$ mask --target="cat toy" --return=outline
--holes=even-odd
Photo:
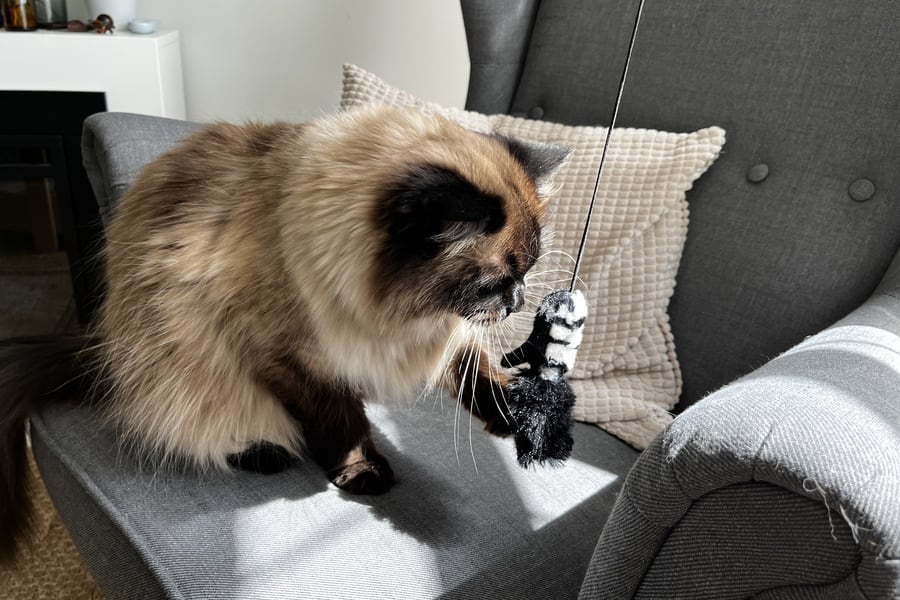
[[[536,463],[564,461],[570,456],[574,441],[572,435],[573,422],[572,411],[576,397],[565,375],[573,369],[587,314],[587,305],[583,294],[575,289],[579,269],[588,237],[593,211],[613,130],[615,126],[644,3],[640,0],[638,6],[613,110],[602,151],[569,288],[552,292],[544,297],[536,312],[530,336],[520,347],[504,355],[501,362],[504,367],[518,369],[517,376],[506,390],[506,399],[516,426],[514,437],[518,461],[524,468]]]
[[[569,457],[574,443],[571,431],[573,426],[572,411],[575,401],[575,394],[565,377],[568,372],[572,370],[587,314],[587,304],[581,291],[557,290],[544,297],[535,315],[533,327],[528,339],[518,348],[504,355],[501,362],[504,367],[518,369],[517,377],[506,387],[505,395],[516,427],[515,442],[519,464],[526,467],[535,462],[562,461]]]

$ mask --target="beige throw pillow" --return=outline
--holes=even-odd
[[[570,380],[577,395],[574,417],[601,427],[641,450],[673,419],[669,412],[681,393],[681,376],[667,312],[687,231],[688,209],[685,193],[716,159],[724,143],[725,132],[716,126],[689,133],[674,133],[643,129],[617,128],[613,132],[577,286],[586,293],[589,310],[583,341]],[[503,115],[489,115],[440,107],[395,88],[357,66],[345,65],[341,106],[344,110],[372,102],[439,113],[475,130],[571,147],[572,157],[556,179],[561,188],[549,214],[550,244],[545,239],[545,253],[527,281],[530,288],[541,292],[532,301],[535,305],[543,294],[568,285],[593,188],[606,133],[603,127],[576,127]],[[518,345],[527,336],[531,321],[529,316],[520,321]]]

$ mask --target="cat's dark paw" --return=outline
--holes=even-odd
[[[284,447],[267,442],[260,442],[251,446],[246,450],[238,454],[232,454],[227,457],[228,464],[235,468],[243,470],[261,473],[267,475],[278,473],[288,468],[296,460]]]
[[[393,471],[386,459],[380,455],[372,456],[329,470],[327,474],[332,483],[343,490],[355,494],[375,495],[382,494],[388,491],[396,481]]]

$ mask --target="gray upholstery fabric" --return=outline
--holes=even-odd
[[[462,7],[468,42],[469,60],[471,64],[466,108],[487,114],[508,112],[520,75],[529,40],[534,17],[540,4],[540,0],[495,0],[491,3],[463,2]],[[497,19],[497,15],[504,15],[503,19]]]
[[[634,597],[642,599],[664,598],[693,598],[741,599],[786,588],[808,593],[810,587],[827,589],[837,580],[843,593],[847,590],[845,581],[856,582],[851,575],[859,560],[859,553],[848,524],[839,518],[830,518],[820,499],[809,499],[779,487],[764,482],[748,482],[720,488],[697,499],[684,514],[660,547],[651,565],[643,575]]]
[[[600,539],[581,594],[585,598],[631,598],[639,589],[654,597],[665,588],[671,598],[740,598],[775,587],[795,585],[788,593],[827,598],[848,575],[848,566],[863,598],[875,599],[900,597],[900,381],[900,290],[885,285],[866,304],[846,318],[685,411],[637,461]],[[721,491],[746,482],[766,482],[809,500],[780,509],[776,501],[758,502],[744,492],[739,500],[722,500]],[[745,568],[759,557],[769,556],[766,572],[743,579],[724,567],[696,565],[696,560],[721,552],[742,558]],[[763,512],[753,543],[742,547],[738,522],[755,509]],[[735,520],[734,536],[715,537],[715,515],[727,515],[729,503]],[[641,556],[623,558],[624,532],[631,532],[625,547],[643,547]],[[785,538],[792,527],[800,552],[791,553]],[[791,511],[810,511],[810,501],[828,509],[803,515]],[[822,597],[796,586],[821,585]],[[610,594],[605,590],[614,583],[622,593]],[[704,515],[694,515],[702,504],[710,504]],[[886,282],[898,281],[893,270]],[[689,523],[691,517],[701,520],[700,526]],[[774,527],[778,535],[766,535]]]
[[[84,123],[82,139],[82,150],[84,165],[100,208],[100,214],[105,224],[108,220],[111,209],[127,189],[144,164],[168,149],[187,134],[199,128],[198,124],[184,121],[124,113],[98,113],[87,118]]]
[[[50,491],[90,569],[109,598],[329,598],[574,598],[593,550],[597,532],[609,513],[622,480],[636,457],[636,451],[593,426],[577,425],[574,455],[562,468],[520,469],[512,442],[487,435],[473,422],[470,443],[467,418],[461,416],[455,445],[453,400],[428,400],[370,408],[380,449],[387,455],[401,480],[386,496],[360,498],[337,491],[313,463],[303,463],[279,475],[155,473],[141,468],[117,446],[111,432],[97,426],[97,417],[91,409],[60,405],[35,417],[33,423],[35,454]]]
[[[900,203],[893,201],[900,186],[900,130],[895,126],[900,80],[895,64],[900,4],[886,1],[714,2],[695,0],[647,0],[619,117],[619,125],[685,131],[716,124],[729,132],[724,154],[688,195],[691,213],[688,238],[669,311],[684,378],[682,406],[686,406],[844,316],[868,297],[900,245]],[[505,81],[516,73],[519,65],[502,65],[504,53],[494,45],[507,42],[510,56],[517,56],[520,39],[507,41],[509,31],[526,32],[529,46],[511,104],[489,84],[470,91],[469,104],[485,112],[512,112],[570,124],[606,124],[611,111],[637,3],[600,0],[541,2],[533,19],[526,1],[515,12],[495,7],[492,0],[463,0],[464,15],[478,13],[478,22],[467,21],[472,56],[492,56]],[[862,203],[852,200],[848,189],[860,178],[874,183],[874,197]],[[768,165],[768,177],[753,184],[746,173],[758,163]]]
[[[41,475],[54,504],[93,575],[109,598],[164,598],[166,588],[152,569],[158,567],[144,551],[141,543],[131,544],[123,534],[119,523],[109,517],[106,512],[111,509],[111,504],[91,481],[82,480],[79,476],[82,470],[78,462],[82,457],[44,439],[44,422],[41,417],[32,415],[31,425],[33,450]],[[96,423],[92,421],[84,431],[73,429],[73,433],[82,437],[96,430]],[[96,458],[90,457],[92,463]]]
[[[843,580],[820,586],[790,586],[775,588],[752,596],[752,600],[865,600],[865,596],[862,595],[853,577],[852,576]]]

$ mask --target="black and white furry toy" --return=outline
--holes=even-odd
[[[519,347],[503,356],[502,363],[504,367],[518,369],[517,377],[506,388],[506,398],[516,425],[515,442],[519,464],[524,467],[547,461],[563,461],[569,457],[573,445],[572,428],[573,424],[572,411],[576,397],[565,376],[574,366],[578,347],[581,342],[588,307],[583,295],[580,291],[557,290],[547,295],[542,301],[536,313],[530,337]]]

